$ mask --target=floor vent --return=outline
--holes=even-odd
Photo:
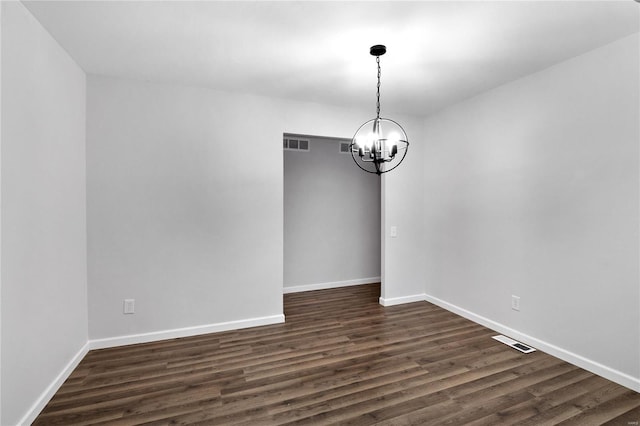
[[[536,351],[534,348],[530,347],[519,342],[502,335],[494,336],[492,338],[513,348],[525,354],[530,353]]]

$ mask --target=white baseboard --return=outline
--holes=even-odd
[[[18,425],[28,425],[32,424],[43,409],[74,370],[90,349],[89,346],[89,342],[86,342],[67,364],[54,380],[49,385],[45,390],[38,398],[19,422]]]
[[[283,294],[301,292],[308,291],[328,289],[349,286],[376,283],[380,282],[380,277],[371,277],[369,278],[365,278],[323,283],[311,284],[283,287]]]
[[[579,355],[547,342],[525,334],[499,323],[447,302],[435,297],[429,295],[425,295],[425,300],[427,301],[500,333],[508,336],[565,361],[640,393],[640,379],[614,369]]]
[[[254,318],[249,319],[189,327],[137,334],[98,339],[89,340],[89,349],[98,349],[164,340],[198,335],[246,328],[281,323],[285,322],[285,318],[283,314]]]
[[[394,298],[386,298],[380,297],[379,300],[380,305],[387,307],[402,304],[416,302],[421,301],[425,301],[426,294],[422,293],[424,294],[419,294],[413,295]]]
[[[45,390],[22,418],[17,425],[29,425],[34,421],[64,382],[90,350],[163,340],[238,329],[281,323],[285,322],[285,316],[282,314],[270,316],[198,326],[154,332],[100,339],[88,340],[72,359]]]

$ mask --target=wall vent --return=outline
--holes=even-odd
[[[347,141],[342,141],[340,142],[339,143],[339,152],[343,154],[350,154],[350,152],[349,147],[351,142],[350,141],[346,142]]]
[[[492,338],[513,348],[517,350],[526,354],[536,351],[534,348],[530,347],[519,342],[509,338],[503,335],[499,335],[497,336],[493,336]]]
[[[285,137],[283,140],[283,150],[300,151],[310,151],[310,140],[306,139],[294,138]]]

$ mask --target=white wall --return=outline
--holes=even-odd
[[[382,202],[383,206],[382,217],[383,236],[382,259],[382,277],[381,304],[386,306],[424,300],[425,278],[423,200],[425,196],[423,178],[425,147],[428,141],[424,133],[421,121],[407,117],[398,119],[393,114],[388,117],[399,122],[406,131],[410,143],[408,152],[402,164],[392,172],[382,175]],[[390,230],[393,225],[397,228],[397,237],[390,237]]]
[[[233,95],[199,88],[158,85],[90,76],[88,82],[87,176],[88,194],[88,247],[90,338],[95,339],[262,318],[278,321],[282,313],[282,152],[265,142],[271,138],[281,148],[282,129],[265,119],[264,111],[272,106],[264,99],[247,95]],[[136,299],[135,315],[123,315],[124,298]]]
[[[426,119],[424,128],[428,144],[424,154],[424,214],[426,249],[422,257],[427,266],[427,294],[437,300],[509,328],[563,355],[640,391],[639,196],[639,42],[636,34],[463,102]],[[510,309],[511,295],[521,296],[521,312]]]
[[[377,282],[380,276],[380,177],[367,173],[357,167],[350,154],[339,153],[340,140],[321,138],[310,138],[310,151],[284,150],[284,290],[309,289],[350,283]]]
[[[104,344],[124,343],[123,336],[134,336],[138,339],[159,338],[165,331],[224,324],[235,321],[252,325],[251,320],[280,321],[282,316],[283,264],[283,173],[282,133],[343,135],[352,133],[367,115],[353,110],[196,88],[146,83],[94,76],[88,78],[87,147],[89,308],[90,339],[113,339]],[[123,316],[122,303],[125,298],[136,299],[136,314]]]
[[[14,425],[31,411],[33,405],[84,347],[87,341],[85,142],[85,74],[19,2],[2,2],[2,147],[1,169],[2,239],[1,359],[2,407],[1,425]]]

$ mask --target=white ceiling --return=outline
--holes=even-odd
[[[340,105],[370,108],[375,113],[376,59],[369,55],[369,46],[376,44],[387,44],[387,54],[382,57],[382,116],[387,111],[424,115],[458,101],[636,32],[640,30],[640,6],[635,0],[619,1],[496,1],[349,2],[191,1],[105,1],[24,1],[27,7],[87,73],[200,86]]]

